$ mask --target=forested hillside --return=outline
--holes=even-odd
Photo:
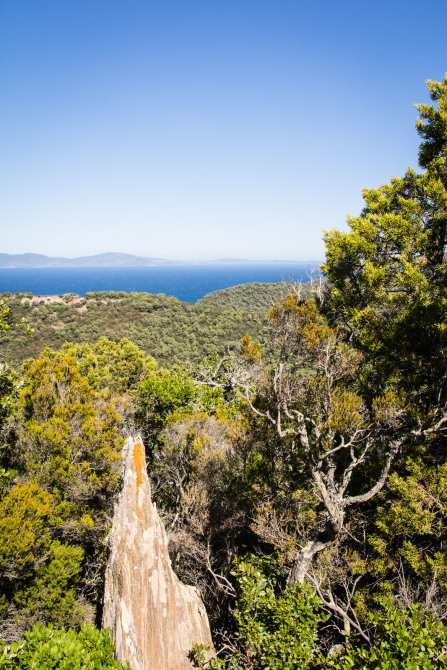
[[[131,340],[163,365],[184,362],[223,352],[229,347],[236,345],[246,333],[263,338],[259,318],[265,315],[278,296],[287,294],[287,285],[278,284],[248,284],[212,294],[196,305],[185,303],[163,294],[108,292],[88,293],[85,298],[70,294],[48,298],[34,297],[30,294],[4,295],[3,299],[13,311],[16,318],[25,321],[33,329],[32,333],[21,331],[4,335],[1,350],[4,361],[18,363],[28,357],[38,355],[46,345],[57,349],[66,341],[77,343],[95,342],[101,335],[116,342],[124,337]]]
[[[197,305],[202,308],[209,307],[217,308],[232,312],[237,312],[245,314],[266,314],[271,308],[277,300],[283,298],[292,287],[297,285],[286,282],[280,282],[278,283],[255,283],[235,286],[208,294],[197,302]],[[311,287],[311,282],[300,285],[300,294],[303,299],[307,299],[311,297],[312,292]]]
[[[96,294],[47,304],[6,297],[0,316],[1,345],[11,361],[32,355],[21,368],[3,364],[0,371],[0,637],[0,668],[46,667],[39,653],[60,654],[60,646],[47,643],[56,628],[61,647],[78,660],[82,650],[103,655],[96,665],[66,664],[60,667],[114,667],[109,640],[94,629],[101,621],[103,580],[114,501],[121,484],[121,452],[125,435],[139,430],[144,437],[154,497],[168,533],[172,564],[182,580],[197,587],[207,608],[219,658],[206,662],[201,647],[190,651],[195,666],[212,670],[439,669],[447,667],[447,78],[428,84],[434,105],[419,105],[420,175],[411,170],[381,187],[364,191],[365,206],[359,217],[350,217],[348,232],[326,232],[325,282],[310,296],[293,288],[270,305],[263,289],[234,288],[206,298],[196,307],[172,299],[144,294]],[[21,322],[25,317],[35,331],[30,334]],[[245,304],[246,290],[257,293]],[[189,359],[191,366],[171,365]]]

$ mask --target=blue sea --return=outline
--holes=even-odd
[[[193,304],[208,293],[236,285],[254,282],[309,281],[311,272],[317,268],[317,264],[285,264],[209,265],[187,265],[132,267],[68,268],[0,268],[0,293],[30,292],[34,295],[55,295],[67,293],[74,293],[84,297],[87,292],[112,291],[162,293]]]

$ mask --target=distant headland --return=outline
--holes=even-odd
[[[252,260],[232,258],[225,258],[210,260],[199,260],[195,261],[175,260],[138,256],[130,254],[115,252],[110,252],[94,255],[71,258],[59,257],[52,257],[36,253],[14,254],[0,253],[0,268],[7,268],[82,267],[115,267],[148,266],[195,265],[244,265],[275,264],[306,263],[318,265],[322,260],[308,260],[304,261],[290,260]]]

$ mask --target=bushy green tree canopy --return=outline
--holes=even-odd
[[[66,347],[61,353],[46,349],[38,359],[28,361],[24,368],[21,385],[16,395],[15,415],[11,425],[12,440],[2,446],[1,453],[5,484],[0,504],[0,636],[10,640],[35,623],[53,623],[57,626],[79,625],[83,620],[91,620],[102,594],[102,577],[106,556],[105,536],[110,524],[114,496],[119,488],[121,455],[127,399],[104,387],[104,379],[125,385],[125,379],[114,372],[117,362],[129,354],[129,346],[122,347],[125,354],[117,358],[120,347],[111,343],[109,354],[115,363],[98,365],[96,378],[92,371],[96,362],[94,347],[83,349]],[[102,341],[97,347],[104,358],[107,353],[107,342]],[[131,367],[135,352],[131,344],[129,361]]]
[[[5,670],[49,670],[57,668],[65,670],[95,670],[100,668],[107,670],[129,670],[129,666],[115,661],[113,655],[114,651],[113,646],[107,631],[100,631],[92,626],[83,624],[78,633],[74,629],[64,630],[56,629],[51,624],[47,626],[35,626],[25,634],[24,639],[10,645],[6,645],[0,642],[0,669]]]
[[[447,172],[446,161],[447,133],[447,78],[442,82],[427,82],[435,105],[418,105],[420,116],[416,127],[423,138],[419,156],[424,173],[418,174],[409,168],[404,177],[395,178],[377,189],[364,189],[365,207],[359,217],[348,217],[350,232],[343,233],[335,230],[325,234],[326,260],[322,268],[332,284],[325,308],[332,321],[343,327],[353,342],[368,355],[374,370],[375,384],[385,384],[390,377],[428,404],[446,400],[447,304]]]

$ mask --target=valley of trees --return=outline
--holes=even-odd
[[[116,342],[124,338],[129,339],[154,358],[163,366],[187,362],[220,353],[230,347],[236,346],[247,332],[265,342],[261,322],[277,298],[286,296],[289,284],[250,284],[231,288],[210,294],[194,305],[161,294],[110,292],[87,293],[85,299],[73,294],[48,298],[34,297],[30,294],[2,295],[4,302],[13,312],[16,319],[26,321],[32,329],[31,333],[24,330],[5,332],[2,341],[2,353],[3,361],[17,366],[26,358],[38,356],[46,346],[59,350],[66,341],[74,343],[92,343],[102,336]],[[310,298],[310,284],[305,284],[303,289]]]
[[[433,105],[418,105],[419,173],[411,170],[376,189],[365,189],[361,216],[349,218],[349,232],[326,232],[325,281],[312,286],[249,285],[211,294],[194,306],[150,294],[88,294],[84,300],[71,295],[49,304],[28,296],[3,296],[0,315],[0,639],[0,668],[119,668],[106,633],[99,631],[108,534],[121,475],[121,450],[128,431],[141,430],[146,447],[153,494],[169,537],[172,564],[183,582],[197,586],[206,605],[219,658],[207,662],[201,648],[191,650],[195,666],[217,670],[447,669],[447,79],[428,83]]]

